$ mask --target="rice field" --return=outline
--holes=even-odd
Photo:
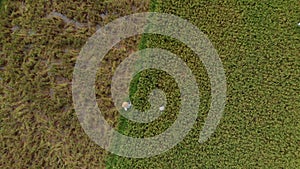
[[[300,3],[296,0],[279,1],[271,0],[254,1],[248,0],[210,0],[206,1],[198,0],[191,1],[179,0],[111,0],[93,1],[89,0],[79,1],[33,1],[25,0],[7,1],[3,0],[1,4],[0,41],[0,149],[0,168],[159,168],[300,168],[300,162],[300,97],[300,42]],[[158,88],[166,93],[167,103],[163,114],[153,122],[143,124],[128,120],[117,111],[111,97],[110,85],[113,74],[122,61],[135,51],[147,48],[158,48],[165,49],[175,54],[185,62],[195,76],[201,98],[197,120],[183,141],[164,153],[148,158],[129,158],[116,155],[106,151],[91,140],[81,127],[73,106],[72,95],[72,75],[75,63],[81,49],[88,39],[101,27],[122,16],[148,11],[173,14],[189,21],[207,35],[222,60],[227,82],[227,95],[224,115],[214,134],[204,144],[198,144],[199,135],[210,107],[211,97],[211,87],[205,67],[195,53],[182,42],[163,35],[145,34],[124,39],[110,50],[101,62],[96,79],[96,94],[97,102],[107,122],[122,134],[133,137],[141,138],[152,137],[161,133],[170,127],[177,118],[180,105],[180,90],[173,77],[164,71],[153,69],[145,70],[134,76],[130,84],[129,96],[133,107],[144,112],[151,107],[147,97],[152,90]]]

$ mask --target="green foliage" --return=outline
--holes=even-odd
[[[214,135],[204,144],[198,144],[199,133],[202,128],[204,120],[209,109],[210,99],[210,85],[205,69],[197,58],[186,46],[175,40],[166,37],[155,35],[144,35],[141,42],[141,48],[152,47],[159,47],[170,51],[176,54],[185,61],[196,77],[201,95],[201,103],[199,111],[199,117],[194,127],[185,139],[175,147],[167,152],[150,158],[142,159],[136,159],[121,157],[112,154],[115,163],[106,165],[110,168],[299,168],[300,164],[299,143],[300,139],[299,124],[299,69],[300,65],[299,56],[300,29],[297,25],[299,18],[298,2],[294,0],[281,2],[277,1],[241,1],[233,0],[225,1],[213,0],[209,1],[157,0],[149,6],[152,11],[170,13],[186,19],[198,27],[209,37],[220,55],[226,72],[228,89],[227,103],[224,116]],[[131,94],[133,100],[138,99],[136,106],[146,108],[148,104],[144,102],[150,88],[159,86],[167,88],[166,93],[172,93],[168,100],[168,106],[165,114],[154,122],[141,125],[122,119],[126,125],[120,127],[124,134],[137,137],[150,137],[160,133],[169,127],[176,118],[176,109],[181,105],[174,95],[180,91],[172,92],[177,89],[172,87],[172,77],[165,76],[162,80],[156,80],[162,72],[150,70],[142,72],[139,76],[133,78]],[[176,101],[174,105],[170,106],[170,101]]]

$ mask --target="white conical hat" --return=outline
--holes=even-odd
[[[126,112],[128,108],[129,109],[131,107],[131,103],[129,102],[124,102],[123,101],[122,106],[125,110]]]

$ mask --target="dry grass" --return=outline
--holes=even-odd
[[[147,0],[143,1],[128,0],[120,1],[113,0],[101,1],[59,1],[55,0],[47,1],[26,1],[4,1],[1,11],[0,35],[1,39],[0,78],[0,88],[1,116],[0,127],[1,157],[0,164],[1,168],[105,168],[104,159],[107,153],[88,138],[82,129],[73,110],[71,88],[72,73],[76,58],[81,48],[89,37],[96,31],[97,25],[102,26],[116,18],[133,13],[146,11],[148,6]],[[112,68],[120,59],[131,51],[135,45],[130,45],[139,39],[137,37],[122,43],[111,51],[104,62],[105,67],[98,71],[106,74],[102,78],[110,77]],[[99,83],[103,88],[98,90],[99,105],[105,110],[110,106],[107,102],[108,83]],[[66,23],[61,17],[46,17],[53,11],[61,13],[67,17],[86,26],[78,27],[72,23]],[[116,123],[117,116],[106,110],[106,118],[112,125]]]

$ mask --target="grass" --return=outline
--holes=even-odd
[[[300,142],[299,121],[300,117],[299,80],[300,68],[299,52],[300,29],[297,25],[300,20],[299,2],[295,0],[280,1],[270,0],[256,1],[246,0],[211,0],[207,1],[155,0],[149,6],[148,1],[130,0],[118,1],[114,0],[74,2],[66,1],[42,1],[2,1],[0,29],[0,137],[0,167],[5,168],[208,168],[300,168]],[[131,83],[130,96],[135,107],[142,110],[146,109],[148,103],[145,96],[154,88],[159,88],[166,92],[168,102],[165,113],[155,121],[148,124],[134,123],[119,116],[110,97],[110,80],[115,69],[122,60],[134,51],[148,47],[159,47],[170,51],[182,58],[191,69],[198,83],[201,100],[197,122],[186,138],[179,144],[167,152],[147,159],[136,159],[121,157],[107,152],[91,141],[82,129],[73,109],[71,88],[72,72],[78,53],[86,41],[96,30],[97,23],[101,26],[121,16],[148,10],[173,14],[182,17],[195,25],[207,35],[217,50],[223,63],[226,74],[228,90],[226,107],[224,116],[214,135],[205,144],[198,144],[198,138],[210,105],[210,85],[206,71],[201,62],[189,48],[177,40],[157,35],[136,36],[122,41],[109,52],[102,63],[96,81],[96,95],[99,106],[108,122],[124,134],[136,137],[151,137],[164,131],[175,121],[180,103],[178,87],[171,76],[164,72],[156,70],[146,70],[137,75]],[[89,23],[90,27],[76,29],[74,25],[67,25],[59,18],[48,19],[44,17],[54,10],[60,12],[70,18],[82,23]]]
[[[0,35],[0,78],[0,103],[0,146],[0,164],[1,168],[105,168],[105,157],[108,153],[89,139],[82,129],[77,118],[73,108],[71,86],[73,67],[80,50],[87,40],[96,30],[96,24],[102,26],[116,18],[136,12],[147,11],[147,1],[122,1],[117,4],[115,0],[105,1],[86,1],[82,2],[58,1],[3,1],[1,10]],[[115,125],[118,117],[115,110],[108,109],[112,106],[110,101],[105,78],[111,76],[111,69],[134,49],[138,37],[134,37],[121,43],[109,52],[102,65],[103,68],[99,70],[99,74],[106,74],[97,80],[101,81],[97,85],[97,100],[104,113],[105,117],[110,124]],[[48,19],[46,16],[54,10],[59,12],[76,21],[89,24],[91,26],[78,29],[72,24],[66,25],[61,18]]]
[[[299,145],[300,141],[299,128],[299,70],[300,62],[299,57],[300,39],[298,23],[300,18],[297,2],[292,0],[284,3],[273,1],[262,1],[258,2],[250,1],[197,1],[187,2],[182,0],[178,1],[161,1],[157,0],[154,8],[149,8],[157,12],[171,13],[186,19],[201,29],[210,39],[218,51],[223,63],[227,75],[228,94],[225,115],[213,136],[205,144],[199,144],[197,140],[207,112],[209,108],[210,92],[207,75],[201,63],[189,49],[178,41],[166,37],[154,35],[147,37],[141,46],[162,48],[173,52],[183,59],[189,66],[197,78],[203,103],[201,103],[198,120],[194,128],[184,140],[174,148],[163,154],[145,159],[134,159],[111,155],[114,160],[114,164],[107,164],[111,168],[300,168],[300,162]],[[162,82],[158,76],[161,72],[151,70],[140,73],[139,80],[134,79],[131,88],[134,95],[143,97],[132,97],[133,101],[138,100],[144,100],[144,96],[148,94],[149,86],[168,87],[166,92],[170,94],[168,100],[176,103],[166,108],[168,114],[149,124],[137,124],[122,118],[122,123],[127,123],[122,130],[128,135],[136,137],[151,137],[165,130],[174,120],[174,114],[178,105],[176,86],[172,86],[172,78],[162,74]],[[133,104],[138,108],[144,108],[145,104]],[[162,84],[160,86],[156,83],[150,83],[154,79]]]

